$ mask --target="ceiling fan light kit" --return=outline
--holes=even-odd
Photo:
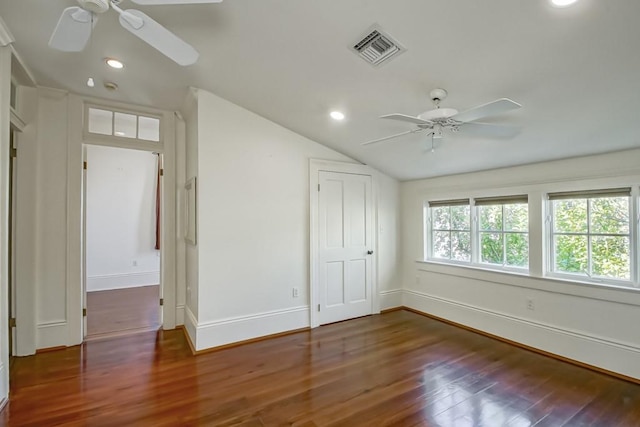
[[[440,104],[448,95],[447,91],[438,87],[430,92],[431,99],[436,108],[422,113],[416,116],[412,116],[398,113],[384,115],[380,118],[412,123],[418,127],[416,129],[361,143],[361,145],[367,145],[385,141],[413,133],[428,131],[427,135],[431,136],[432,144],[431,151],[433,151],[433,140],[443,138],[443,130],[457,132],[461,130],[474,132],[492,137],[507,137],[514,136],[519,131],[519,127],[476,122],[476,120],[486,117],[496,115],[519,108],[521,105],[507,98],[503,98],[472,108],[461,113],[457,110],[452,108],[441,108]]]
[[[198,61],[199,54],[194,48],[143,12],[133,9],[122,10],[119,6],[122,0],[77,0],[79,5],[66,8],[63,12],[49,41],[49,46],[58,50],[69,52],[78,52],[83,50],[88,42],[99,15],[105,13],[110,9],[118,13],[121,26],[180,65],[185,66],[191,65]],[[223,0],[130,0],[134,3],[142,5],[174,5],[219,3]]]

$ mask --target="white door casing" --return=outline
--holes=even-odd
[[[375,190],[374,171],[365,165],[311,160],[310,169],[310,219],[311,223],[310,272],[311,291],[310,296],[310,326],[314,327],[324,324],[372,314],[379,311],[376,295],[376,241]]]

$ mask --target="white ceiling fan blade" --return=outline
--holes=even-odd
[[[63,12],[49,41],[49,46],[58,50],[68,52],[78,52],[83,50],[87,43],[91,35],[92,28],[97,20],[97,16],[92,16],[91,12],[85,10],[79,7],[68,7]]]
[[[407,131],[397,134],[392,135],[385,137],[373,140],[361,143],[361,145],[367,145],[376,143],[388,140],[402,136],[418,132],[425,130],[425,129],[418,128],[413,130]]]
[[[188,44],[147,15],[140,11],[133,9],[129,9],[120,13],[120,24],[126,29],[180,65],[185,66],[193,64],[198,60],[199,54],[192,46]],[[137,18],[142,21],[140,26],[136,25]]]
[[[396,120],[401,121],[408,122],[421,125],[429,125],[433,124],[433,122],[426,120],[421,119],[418,117],[395,113],[396,114],[390,114],[381,116],[379,118]]]
[[[472,133],[476,135],[498,138],[509,138],[515,136],[521,131],[521,127],[517,126],[501,125],[475,122],[473,123],[465,123],[459,126],[459,131],[462,133]]]
[[[193,4],[219,3],[220,3],[224,0],[130,0],[134,3],[141,5],[172,5]]]
[[[475,107],[473,108],[457,114],[451,117],[451,119],[461,122],[468,122],[480,119],[486,117],[499,114],[516,109],[521,107],[521,105],[507,98],[502,98],[495,101]]]

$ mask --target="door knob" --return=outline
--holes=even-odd
[[[369,255],[372,255],[374,253],[372,252],[374,251],[371,250],[367,251],[368,256]]]

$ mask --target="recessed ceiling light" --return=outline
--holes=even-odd
[[[332,118],[339,121],[344,119],[345,117],[345,116],[342,112],[338,111],[332,111],[330,114],[331,118]]]
[[[572,5],[578,1],[579,0],[551,0],[551,2],[553,6],[561,8],[562,7],[567,7]]]
[[[107,58],[106,61],[107,65],[115,69],[122,69],[124,66],[124,64],[120,61],[116,59],[111,58]]]

